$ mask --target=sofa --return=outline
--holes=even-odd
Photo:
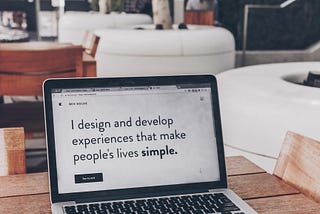
[[[97,75],[106,77],[117,76],[161,75],[186,74],[216,74],[234,68],[235,60],[235,43],[232,34],[224,28],[210,26],[188,25],[188,29],[178,29],[176,24],[172,30],[155,30],[155,25],[141,25],[125,29],[102,29],[94,31],[100,38],[100,42],[96,53],[97,67]]]
[[[59,20],[58,31],[58,38],[59,42],[70,42],[74,44],[81,44],[87,30],[92,31],[99,29],[119,28],[123,28],[134,25],[141,24],[148,24],[152,23],[152,19],[150,16],[143,14],[135,14],[117,13],[103,14],[95,12],[80,12],[71,11],[64,13]]]

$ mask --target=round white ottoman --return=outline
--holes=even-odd
[[[173,30],[155,30],[153,25],[138,26],[145,30],[129,29],[112,29],[96,30],[95,33],[100,36],[100,41],[96,56],[97,64],[97,76],[117,76],[161,75],[186,74],[204,73],[215,74],[233,68],[235,60],[235,43],[232,34],[224,28],[205,26],[195,26],[189,25],[187,30],[179,30],[175,25]]]
[[[102,14],[94,12],[72,12],[67,12],[60,18],[59,23],[58,31],[59,35],[59,42],[70,42],[74,44],[81,44],[85,34],[86,30],[91,30],[111,28],[121,28],[135,25],[140,24],[151,24],[153,19],[149,16],[144,14],[130,14],[120,13]]]
[[[320,88],[314,88],[292,83],[293,82],[301,82],[306,78],[309,71],[320,71],[320,62],[303,62],[299,63],[288,63],[261,65],[245,67],[228,71],[220,74],[217,77],[219,92],[224,141],[227,155],[244,155],[268,171],[273,171],[274,166],[282,145],[286,133],[288,130],[316,139],[320,139],[319,123],[320,117]]]

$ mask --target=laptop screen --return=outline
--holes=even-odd
[[[157,85],[122,87],[59,88],[51,89],[57,173],[58,194],[94,191],[159,186],[217,181],[220,179],[219,166],[215,136],[212,105],[211,88],[209,84],[180,84],[176,85]]]

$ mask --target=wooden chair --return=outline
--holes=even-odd
[[[16,174],[21,174],[26,173],[26,164],[24,136],[24,129],[21,127],[17,128],[4,128],[0,129],[0,176]]]
[[[310,197],[320,203],[320,142],[300,135],[292,132],[288,132],[286,136],[279,156],[274,170],[273,174],[295,187],[299,190],[306,195]]]
[[[83,48],[85,52],[94,58],[97,50],[100,38],[100,37],[89,31],[86,31],[86,33],[82,43]]]
[[[72,77],[80,77],[84,76],[82,57],[82,46],[45,44],[47,43],[19,43],[4,46],[0,45],[0,96],[6,95],[11,96],[42,96],[42,84],[45,79],[49,78]],[[44,132],[44,123],[42,102],[21,102],[23,103],[0,104],[0,127],[24,127],[26,133],[35,132]]]
[[[214,15],[213,11],[204,11],[190,10],[186,10],[184,13],[184,22],[187,24],[205,25],[214,25]]]

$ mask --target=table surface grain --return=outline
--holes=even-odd
[[[267,173],[262,169],[242,156],[226,157],[226,165],[228,177],[228,186],[241,197],[259,213],[317,213],[320,209],[320,204],[308,198],[297,190],[284,182],[280,179],[272,175]],[[6,176],[0,177],[0,213],[51,213],[50,205],[47,173],[39,173],[16,175]]]

